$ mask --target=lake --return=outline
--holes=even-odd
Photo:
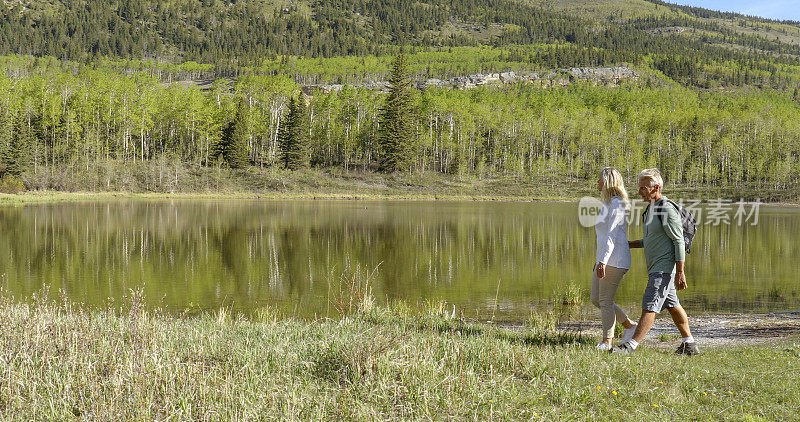
[[[380,304],[402,299],[413,306],[443,301],[468,316],[511,320],[525,318],[532,308],[545,307],[570,285],[580,287],[587,301],[595,247],[594,228],[578,225],[578,203],[435,201],[237,200],[116,200],[105,202],[62,203],[0,208],[0,270],[4,288],[23,300],[48,285],[53,298],[63,293],[72,300],[91,306],[118,306],[133,289],[142,289],[147,305],[179,313],[215,310],[222,307],[247,314],[265,306],[277,307],[287,314],[308,317],[334,316],[332,294],[341,291],[342,277],[357,268],[375,273],[370,290]],[[800,305],[800,241],[800,208],[760,206],[757,225],[752,220],[739,225],[730,211],[731,224],[702,224],[686,266],[690,289],[678,295],[689,312],[797,310]],[[642,250],[633,250],[634,267],[624,278],[616,299],[628,310],[637,309],[647,276]],[[631,224],[628,238],[641,238],[641,225]]]

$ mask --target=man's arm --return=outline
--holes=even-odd
[[[688,286],[686,279],[684,270],[685,268],[685,262],[681,261],[676,261],[676,265],[675,288],[678,290],[685,290]]]
[[[665,217],[662,221],[662,225],[667,236],[673,241],[675,260],[675,288],[678,290],[685,290],[688,286],[685,274],[685,248],[684,244],[683,231],[680,214],[673,206],[668,207]]]
[[[629,248],[643,248],[642,239],[638,239],[640,240],[636,240],[630,241],[628,242],[629,246]]]
[[[680,213],[672,206],[666,203],[662,216],[662,226],[664,231],[668,238],[672,240],[674,249],[675,261],[685,262],[685,249],[682,223]]]

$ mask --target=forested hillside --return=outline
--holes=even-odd
[[[598,167],[615,164],[630,174],[644,166],[660,166],[673,182],[721,186],[756,186],[782,189],[800,178],[800,25],[641,0],[453,0],[449,1],[363,0],[309,1],[256,0],[224,1],[35,0],[2,2],[0,11],[0,89],[0,173],[22,178],[27,188],[68,188],[64,181],[78,173],[168,159],[190,168],[223,164],[225,146],[242,141],[243,167],[285,167],[287,122],[303,122],[303,154],[290,167],[334,167],[362,171],[378,171],[385,151],[380,142],[391,62],[400,50],[407,52],[407,78],[410,83],[512,71],[527,78],[499,81],[469,89],[436,86],[409,92],[410,171],[434,171],[448,174],[593,177]],[[637,77],[608,81],[575,78],[569,68],[595,68],[621,65]],[[288,110],[301,102],[302,119]],[[110,187],[114,171],[106,171]]]
[[[512,59],[547,68],[608,65],[618,63],[649,64],[684,83],[701,86],[738,85],[752,83],[752,75],[767,71],[771,83],[781,87],[790,85],[786,73],[795,74],[800,50],[800,27],[727,14],[700,13],[704,10],[629,0],[599,2],[600,6],[579,8],[581,0],[565,2],[574,6],[572,10],[560,10],[557,4],[510,0],[451,0],[447,2],[399,0],[337,0],[315,1],[249,0],[234,2],[214,0],[182,0],[167,2],[152,0],[4,1],[0,9],[0,53],[45,56],[86,62],[102,57],[152,59],[158,62],[179,63],[190,60],[214,65],[226,69],[257,65],[279,55],[314,57],[379,55],[395,53],[399,44],[424,47],[486,45],[490,46],[556,44],[562,47],[544,54],[522,54]],[[618,7],[602,14],[602,5]]]

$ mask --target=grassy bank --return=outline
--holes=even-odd
[[[101,200],[119,198],[251,198],[297,199],[414,199],[521,200],[539,199],[560,200],[579,198],[590,191],[581,180],[557,180],[546,178],[521,178],[501,176],[489,176],[483,177],[446,175],[433,172],[387,174],[371,172],[311,169],[299,171],[253,168],[246,170],[217,169],[202,167],[191,168],[180,167],[180,175],[167,177],[152,169],[141,168],[126,175],[121,168],[105,181],[96,174],[83,175],[78,173],[59,177],[64,183],[54,184],[47,181],[52,177],[37,179],[32,176],[24,180],[27,191],[16,194],[0,194],[0,203],[26,203],[83,200]]]
[[[387,174],[336,169],[311,169],[300,171],[252,168],[245,170],[180,166],[164,169],[151,163],[139,163],[124,168],[58,171],[51,169],[23,178],[28,191],[15,194],[0,194],[0,204],[12,204],[128,198],[221,198],[322,199],[408,199],[431,200],[575,200],[588,195],[596,195],[596,181],[550,175],[533,175],[527,178],[504,175],[469,176],[465,175],[449,175],[433,172]],[[700,199],[726,198],[731,200],[760,198],[763,202],[800,203],[800,191],[789,189],[761,189],[754,186],[677,186],[667,184],[666,193],[673,198]],[[635,195],[633,181],[627,180],[630,195]]]
[[[402,304],[378,309],[365,299],[355,312],[340,320],[304,321],[282,318],[267,308],[253,319],[233,318],[226,313],[185,318],[145,311],[135,294],[124,312],[89,311],[41,300],[22,305],[3,295],[0,299],[0,419],[185,420],[219,420],[268,419],[321,420],[402,418],[407,419],[489,419],[760,420],[797,418],[800,390],[786,387],[800,384],[800,346],[789,341],[782,345],[707,351],[699,357],[678,357],[646,346],[631,358],[599,354],[593,349],[595,339],[553,330],[547,319],[535,319],[519,331],[471,324],[450,317],[443,306],[430,306],[427,312],[413,313]]]

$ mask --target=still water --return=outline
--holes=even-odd
[[[581,288],[587,300],[595,247],[594,229],[579,225],[577,203],[501,202],[192,200],[137,200],[0,207],[0,271],[4,288],[23,300],[48,285],[53,296],[62,291],[72,300],[95,307],[122,302],[132,289],[141,289],[148,305],[180,313],[225,308],[247,313],[266,306],[278,307],[289,314],[307,317],[333,315],[331,291],[340,291],[341,275],[357,268],[376,269],[371,292],[380,303],[402,299],[413,306],[444,300],[466,315],[510,319],[524,318],[532,308],[545,306],[570,284]],[[758,224],[703,225],[699,231],[686,267],[690,289],[679,296],[687,309],[697,312],[794,310],[800,307],[800,208],[760,207]],[[616,299],[630,310],[636,309],[647,278],[642,251],[633,249],[634,267],[624,278]],[[641,225],[630,225],[629,239],[641,237]]]

